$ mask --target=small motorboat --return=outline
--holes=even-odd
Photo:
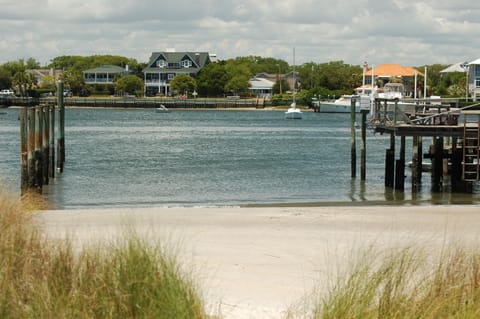
[[[155,111],[158,113],[168,113],[171,111],[167,108],[166,108],[162,103]]]

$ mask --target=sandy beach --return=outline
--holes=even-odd
[[[480,206],[344,206],[338,207],[284,207],[238,208],[129,208],[43,211],[40,215],[46,233],[55,238],[70,237],[76,245],[85,245],[114,239],[125,234],[125,229],[133,226],[141,236],[177,245],[179,254],[186,265],[192,266],[212,313],[220,313],[224,319],[271,318],[282,318],[286,310],[316,288],[322,291],[332,283],[338,272],[345,268],[347,261],[372,245],[379,248],[400,247],[416,244],[436,252],[449,243],[464,243],[468,245],[480,242]]]

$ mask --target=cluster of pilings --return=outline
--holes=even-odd
[[[431,162],[431,184],[433,193],[443,191],[444,187],[444,177],[449,175],[451,192],[471,192],[473,183],[480,181],[480,111],[451,110],[450,100],[448,105],[438,104],[405,104],[399,109],[398,100],[380,99],[375,99],[371,122],[375,132],[390,134],[390,146],[386,149],[385,160],[385,187],[393,189],[400,192],[404,192],[406,161],[406,137],[412,137],[412,155],[411,168],[412,192],[417,192],[421,187],[423,167],[423,158],[429,158]],[[351,107],[351,130],[352,178],[355,178],[356,172],[355,99],[353,97]],[[362,110],[361,126],[362,130],[361,178],[365,181],[366,114],[370,111]],[[423,145],[426,138],[431,138],[431,142],[426,153],[423,152]],[[467,114],[478,116],[476,121],[471,123],[467,121]],[[460,115],[464,117],[463,125],[457,123]],[[467,130],[470,134],[471,146],[467,142]],[[396,138],[400,138],[400,145],[398,150],[396,143]],[[465,152],[468,147],[472,148],[471,155]],[[423,112],[418,112],[418,107],[423,108]]]
[[[49,184],[49,180],[55,177],[55,171],[62,173],[65,159],[65,139],[64,135],[65,119],[65,110],[63,100],[63,84],[60,80],[57,85],[57,92],[59,92],[57,100],[57,108],[52,105],[42,105],[21,107],[19,112],[21,148],[21,192],[24,193],[32,189],[41,192],[43,185]],[[55,130],[58,134],[57,140],[55,140]],[[55,113],[59,113],[57,117]]]

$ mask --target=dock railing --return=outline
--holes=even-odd
[[[457,125],[459,116],[462,109],[471,108],[477,105],[468,106],[463,108],[459,108],[458,99],[442,99],[438,97],[425,99],[405,100],[378,98],[373,101],[373,115],[371,113],[370,126],[394,126],[399,124],[420,125]]]

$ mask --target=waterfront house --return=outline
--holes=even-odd
[[[94,84],[113,84],[115,78],[121,76],[128,74],[128,64],[125,68],[114,65],[103,65],[98,67],[84,71],[83,70],[83,75],[85,83],[93,85]]]
[[[168,50],[164,52],[153,52],[145,69],[143,68],[145,88],[145,93],[147,96],[160,95],[168,96],[172,93],[170,89],[170,83],[176,75],[184,74],[196,77],[199,71],[204,67],[211,62],[209,53],[205,52],[176,52],[173,50]]]
[[[258,77],[255,77],[249,80],[250,86],[250,91],[258,97],[263,98],[270,98],[272,95],[273,85],[274,87],[275,82],[272,81],[267,79]]]
[[[285,80],[288,84],[289,88],[289,90],[287,90],[283,89],[281,93],[286,93],[286,91],[288,91],[292,92],[294,88],[299,89],[301,82],[301,80],[298,72],[294,72],[292,71],[286,74],[272,74],[263,72],[256,75],[255,78],[258,79],[264,79],[271,82],[275,83],[281,79]],[[252,81],[251,84],[253,84]]]
[[[480,97],[480,58],[478,59],[473,61],[469,63],[468,64],[468,74],[469,92],[474,101],[477,101]]]
[[[440,71],[440,75],[443,75],[449,73],[455,73],[457,72],[464,73],[468,64],[468,62],[458,62],[460,63],[456,63]]]
[[[408,67],[402,66],[398,64],[382,64],[369,69],[365,73],[365,84],[372,84],[371,78],[373,72],[374,81],[376,85],[383,87],[386,83],[390,82],[394,79],[400,83],[404,84],[405,92],[405,96],[412,96],[414,91],[415,82],[415,75],[419,75],[423,76],[423,74],[416,69],[412,67]]]
[[[45,84],[44,78],[46,81],[46,77],[50,77],[49,81],[45,82],[53,82],[48,84],[55,84],[56,81],[60,79],[62,74],[63,74],[63,70],[50,68],[51,69],[27,69],[24,73],[31,74],[35,77],[35,79],[36,85],[39,87],[43,87]]]

